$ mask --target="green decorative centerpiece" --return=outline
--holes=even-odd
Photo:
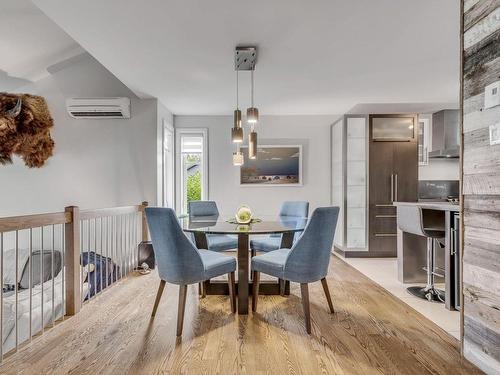
[[[234,224],[244,224],[242,225],[249,224],[259,222],[262,220],[254,218],[251,209],[246,205],[241,205],[238,209],[235,215],[235,219],[229,219],[228,222]]]
[[[238,224],[249,224],[252,220],[253,215],[251,209],[246,205],[241,205],[238,209],[235,215],[235,218]]]

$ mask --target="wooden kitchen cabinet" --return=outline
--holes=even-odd
[[[404,201],[408,202],[417,201],[418,193],[418,153],[416,132],[417,116],[411,115],[370,115],[369,122],[370,139],[369,146],[369,256],[389,257],[397,255],[397,230],[396,209],[392,204],[396,201]],[[380,130],[374,129],[374,126],[384,129],[384,138],[377,136],[381,134]],[[395,131],[391,133],[392,124],[396,124]],[[402,124],[407,127],[407,132],[402,131]],[[388,120],[384,126],[384,119]]]

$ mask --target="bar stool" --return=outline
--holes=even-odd
[[[423,268],[427,273],[427,285],[424,287],[416,286],[407,288],[407,291],[414,296],[433,302],[439,302],[443,303],[445,300],[445,292],[434,287],[435,276],[443,276],[435,272],[435,254],[436,244],[440,247],[438,240],[445,237],[444,222],[444,217],[439,216],[436,221],[424,223],[424,217],[422,208],[417,206],[397,206],[397,220],[399,228],[405,232],[422,236],[427,238],[427,266]],[[436,219],[434,216],[430,219]]]

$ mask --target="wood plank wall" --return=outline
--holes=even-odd
[[[464,294],[463,327],[463,352],[466,358],[489,374],[500,374],[500,145],[489,145],[489,125],[500,123],[500,106],[484,109],[484,87],[500,79],[500,0],[463,0],[463,80],[462,84],[463,110],[463,170],[462,183],[464,218],[463,261],[463,290]]]

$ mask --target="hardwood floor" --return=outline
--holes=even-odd
[[[176,326],[178,287],[167,284],[154,319],[151,315],[159,282],[156,274],[130,277],[84,306],[80,314],[61,323],[6,359],[0,369],[1,374],[126,374],[184,373],[189,374],[467,374],[481,373],[460,356],[458,342],[434,324],[336,257],[332,256],[328,280],[335,314],[331,314],[320,282],[310,285],[312,336],[306,334],[300,295],[300,285],[292,283],[291,296],[259,296],[258,312],[243,317],[231,313],[228,296],[209,296],[200,300],[197,285],[188,287],[183,336],[176,339]]]

